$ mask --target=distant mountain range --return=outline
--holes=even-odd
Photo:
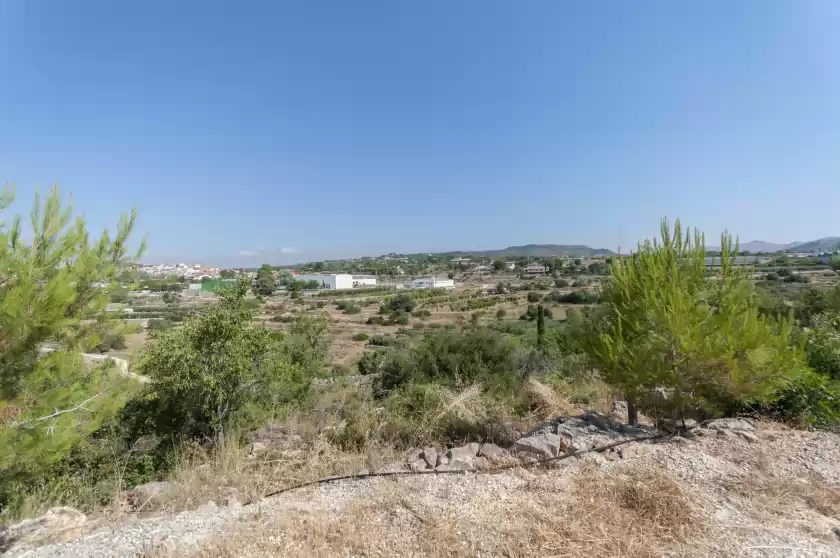
[[[609,256],[615,254],[609,249],[594,249],[584,245],[529,244],[520,246],[511,246],[503,249],[479,251],[458,251],[441,253],[440,255],[456,257],[482,257],[486,258],[501,257],[509,258],[532,257],[544,257],[563,256],[578,257]]]
[[[840,237],[826,237],[806,242],[800,241],[796,241],[785,244],[776,244],[758,240],[739,244],[739,250],[743,252],[789,252],[793,253],[802,252],[813,252],[817,253],[822,252],[832,251],[840,248]],[[717,251],[720,247],[707,246],[707,251]]]

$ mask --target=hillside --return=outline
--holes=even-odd
[[[787,249],[788,252],[818,252],[831,251],[840,248],[840,237],[824,237],[819,239],[803,243]]]
[[[544,257],[563,256],[578,257],[609,256],[615,254],[611,250],[599,248],[597,249],[582,245],[531,244],[518,246],[511,246],[503,249],[479,251],[458,251],[441,253],[440,255],[459,257],[469,256],[490,258],[495,257],[517,258],[522,257]]]
[[[740,244],[739,247],[741,251],[758,252],[778,252],[788,250],[800,245],[804,243],[801,241],[795,241],[784,244],[779,244],[767,242],[760,240],[756,240]]]

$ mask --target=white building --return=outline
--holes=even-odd
[[[333,290],[343,290],[357,288],[367,288],[376,286],[376,278],[372,276],[366,276],[346,274],[316,274],[314,275],[298,275],[293,278],[298,281],[318,281],[320,289]]]
[[[441,279],[434,277],[428,277],[426,278],[421,278],[415,279],[410,282],[410,287],[417,289],[446,288],[450,289],[455,287],[455,281],[451,279]]]

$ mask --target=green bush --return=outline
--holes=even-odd
[[[542,295],[536,292],[528,292],[527,297],[527,301],[531,303],[535,303],[540,301],[542,299]]]
[[[357,363],[357,369],[361,375],[368,375],[377,373],[386,356],[385,352],[380,350],[375,351],[367,351],[363,353],[361,358]]]
[[[411,313],[415,308],[417,303],[411,295],[407,294],[400,294],[392,297],[383,304],[380,310],[382,314],[401,312],[405,314]]]
[[[431,316],[431,312],[429,310],[425,309],[420,309],[422,310],[418,310],[411,313],[412,317],[419,318],[427,318]]]
[[[353,335],[352,338],[353,341],[367,341],[369,338],[368,334],[363,332],[360,332]]]
[[[382,368],[382,374],[375,385],[375,391],[382,396],[403,385],[434,382],[453,387],[480,383],[489,391],[509,392],[521,383],[521,378],[517,372],[517,345],[512,339],[486,328],[475,328],[459,333],[439,332],[427,334],[418,345],[411,348],[392,352]]]
[[[409,315],[405,312],[401,310],[397,310],[392,312],[385,321],[383,325],[407,325],[409,322]]]
[[[306,359],[300,356],[300,348],[291,343],[292,337],[287,338],[285,344],[276,343],[265,329],[252,324],[252,315],[242,302],[248,287],[246,281],[240,281],[232,291],[222,293],[222,300],[202,315],[187,319],[183,327],[164,332],[157,341],[148,347],[139,366],[139,371],[153,379],[145,392],[130,405],[136,415],[131,418],[133,434],[153,434],[165,438],[184,438],[209,439],[221,442],[227,428],[247,428],[287,405],[300,401],[310,388]]]
[[[372,316],[367,319],[366,323],[369,325],[384,325],[386,320],[383,316]]]

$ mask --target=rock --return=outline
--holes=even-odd
[[[408,467],[410,471],[415,472],[421,471],[429,469],[429,468],[425,460],[421,458],[415,460],[408,463]]]
[[[214,500],[210,500],[198,508],[198,512],[204,512],[211,513],[218,509],[217,505]]]
[[[578,429],[585,430],[590,425],[585,419],[577,417],[570,417],[556,421],[562,423],[562,425],[568,429]]]
[[[405,461],[407,463],[415,462],[419,459],[422,459],[423,452],[423,448],[415,448],[408,452],[406,456]]]
[[[683,431],[697,427],[697,421],[689,418],[683,419],[669,419],[662,424],[662,427],[665,431],[673,433]]]
[[[485,457],[478,456],[474,459],[473,463],[473,467],[477,469],[486,469],[490,467],[490,461]]]
[[[74,508],[61,506],[49,509],[45,514],[36,518],[25,520],[0,531],[0,551],[13,550],[26,546],[35,545],[39,546],[51,542],[65,541],[81,535],[81,527],[86,521],[86,515]]]
[[[500,460],[505,458],[510,455],[508,451],[494,444],[490,443],[484,443],[480,448],[478,454],[480,457],[484,457],[490,460]]]
[[[677,444],[684,445],[690,444],[691,442],[690,440],[681,436],[675,436],[671,438],[672,442]]]
[[[595,427],[601,430],[612,430],[612,425],[609,420],[605,417],[597,413],[587,413],[583,418],[586,422]]]
[[[648,445],[640,443],[632,443],[620,447],[618,453],[621,459],[630,459],[648,454],[652,451],[652,448]]]
[[[451,465],[455,462],[463,462],[471,465],[479,450],[480,446],[476,443],[470,443],[464,446],[447,450],[446,455],[449,460],[449,464]]]
[[[302,445],[303,442],[301,436],[292,432],[289,427],[283,424],[270,424],[258,429],[252,434],[251,439],[254,442],[261,442],[271,447],[288,449]]]
[[[164,481],[156,481],[136,486],[132,492],[132,497],[133,503],[137,508],[159,505],[172,499],[178,493],[178,486],[172,482]]]
[[[575,438],[571,443],[568,448],[577,452],[587,451],[595,447],[592,441],[579,438]]]
[[[518,423],[502,423],[504,424],[492,425],[488,430],[488,439],[504,448],[511,447],[517,440],[523,436],[523,432],[527,430],[527,427]]]
[[[423,452],[421,456],[430,469],[434,469],[438,464],[438,452],[434,447],[423,448]]]
[[[618,430],[620,433],[632,436],[641,436],[647,434],[647,431],[639,427],[624,424],[618,425]]]
[[[758,437],[754,432],[742,430],[738,430],[734,433],[752,443],[760,441]]]
[[[522,436],[526,438],[542,433],[546,432],[551,433],[556,433],[557,429],[558,423],[554,421],[549,421],[538,424],[527,432]]]
[[[453,461],[453,462],[443,465],[438,466],[436,470],[441,471],[464,471],[472,469],[472,465],[463,461]]]
[[[448,465],[449,463],[449,458],[444,454],[439,452],[438,457],[438,468],[439,466]]]
[[[566,469],[579,467],[582,463],[578,457],[570,457],[554,461],[547,464],[553,469]]]
[[[252,442],[249,453],[249,457],[255,457],[268,451],[268,446],[264,443],[257,441]]]
[[[615,461],[619,459],[620,457],[620,452],[615,450],[614,448],[603,454],[606,459],[610,461]]]
[[[747,431],[751,432],[754,431],[754,427],[747,421],[743,419],[733,418],[724,418],[722,419],[717,419],[709,421],[704,425],[706,429],[715,430]]]
[[[569,444],[569,440],[562,436],[548,432],[544,432],[536,435],[522,438],[515,443],[513,449],[518,454],[529,455],[541,459],[555,457],[568,448]]]

